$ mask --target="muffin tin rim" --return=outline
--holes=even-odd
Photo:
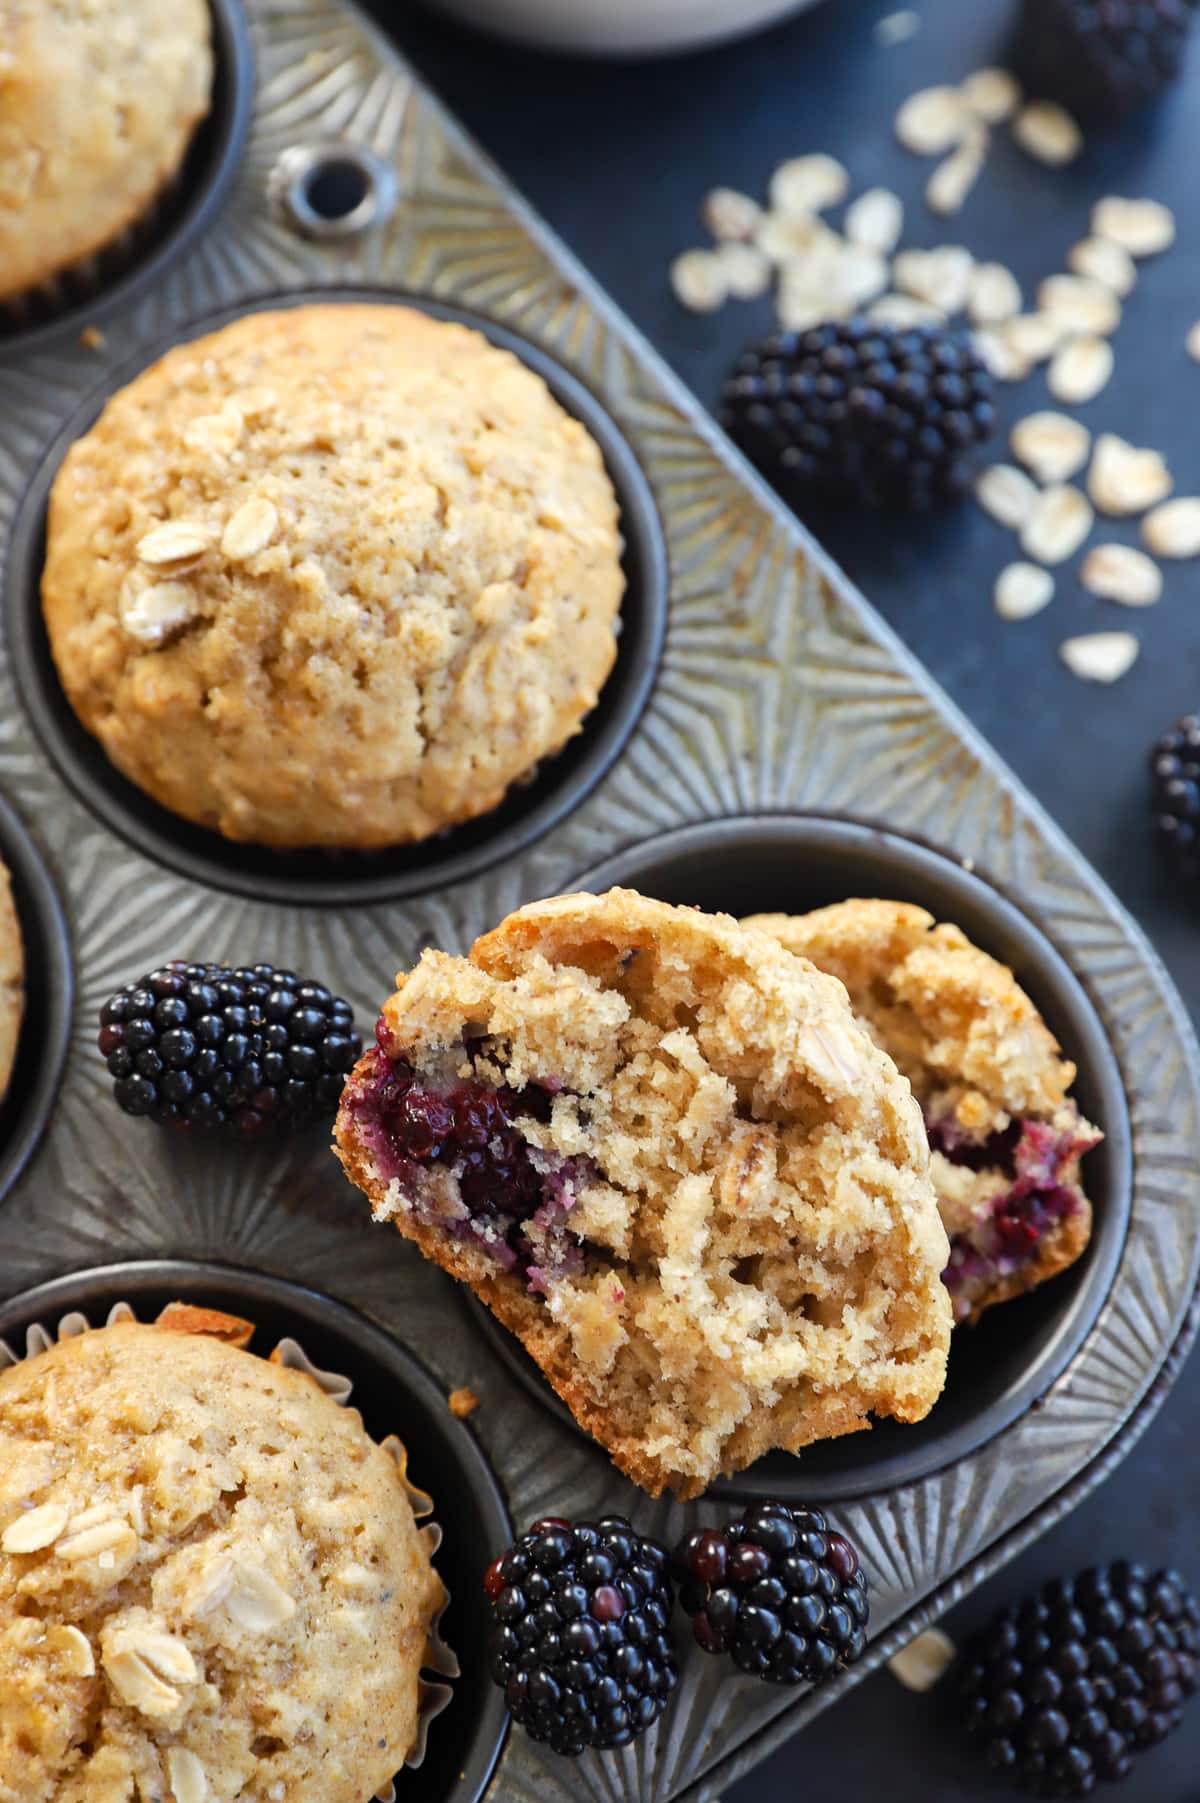
[[[237,177],[254,122],[257,83],[253,38],[243,0],[207,0],[213,27],[214,65],[213,105],[197,126],[177,176],[182,180],[197,137],[208,128],[216,133],[195,191],[181,194],[178,210],[160,233],[150,220],[144,250],[133,249],[130,263],[81,298],[70,298],[47,318],[0,335],[0,364],[53,348],[62,337],[110,317],[118,308],[135,302],[198,242],[211,227]],[[226,91],[222,97],[217,78],[224,75]],[[150,202],[150,214],[163,198],[162,194]],[[71,270],[61,271],[63,279],[70,279]],[[104,256],[104,245],[91,255]],[[136,232],[140,221],[133,220],[130,228]]]
[[[38,1151],[49,1126],[67,1065],[73,1029],[76,976],[72,935],[65,908],[48,863],[17,809],[5,795],[0,794],[0,854],[12,878],[14,904],[22,937],[24,964],[24,1002],[11,1080],[0,1110],[0,1203],[24,1173]],[[36,1024],[31,1019],[31,991],[41,982],[47,987],[41,1017]],[[45,1038],[40,1046],[31,1044],[35,1031]],[[31,976],[33,957],[38,959],[38,970]]]
[[[1069,1372],[1113,1291],[1127,1241],[1132,1210],[1135,1165],[1131,1123],[1120,1065],[1097,1002],[1050,930],[998,882],[977,868],[969,869],[930,840],[861,818],[827,811],[769,809],[716,817],[686,824],[651,839],[633,840],[571,881],[574,889],[596,894],[611,886],[638,888],[638,882],[613,871],[643,853],[647,864],[679,854],[730,847],[771,831],[817,848],[832,835],[852,854],[856,848],[899,856],[905,876],[921,876],[923,867],[933,867],[933,877],[968,892],[1029,946],[1039,973],[1075,1001],[1070,1027],[1083,1035],[1077,1050],[1101,1098],[1111,1194],[1096,1212],[1091,1238],[1057,1321],[1025,1370],[1013,1377],[983,1409],[937,1438],[937,1404],[917,1429],[930,1433],[872,1463],[873,1433],[857,1434],[835,1444],[861,1453],[842,1473],[806,1475],[802,1448],[793,1473],[767,1469],[755,1477],[755,1467],[713,1481],[704,1493],[709,1499],[763,1500],[784,1491],[790,1498],[835,1503],[877,1495],[932,1476],[996,1441]],[[521,1388],[577,1436],[585,1434],[520,1342],[464,1287],[462,1297],[468,1316]],[[929,907],[937,918],[955,918]],[[976,1331],[964,1324],[955,1333]]]
[[[172,875],[254,901],[330,909],[410,900],[473,879],[528,850],[583,805],[623,755],[650,705],[661,673],[670,617],[671,577],[664,527],[649,476],[627,434],[587,379],[533,339],[494,316],[434,295],[373,284],[331,284],[263,293],[192,318],[184,329],[142,344],[84,393],[42,449],[17,503],[0,572],[0,605],[22,705],[59,777],[94,820]],[[71,446],[89,430],[112,397],[169,351],[250,314],[316,304],[395,305],[477,330],[540,377],[567,414],[581,422],[598,445],[617,498],[626,585],[619,612],[614,665],[578,732],[524,780],[516,780],[496,808],[427,839],[374,852],[282,851],[228,839],[172,813],[121,773],[75,714],[54,666],[39,600],[49,493]],[[295,858],[320,872],[293,877],[280,867]],[[422,863],[441,842],[452,848],[443,863]],[[526,809],[522,798],[545,778],[549,788]],[[405,861],[392,875],[378,863],[397,856]],[[354,874],[364,859],[376,861],[374,873]]]
[[[189,1300],[204,1293],[205,1284],[232,1294],[251,1311],[256,1294],[265,1294],[276,1308],[299,1316],[295,1336],[303,1346],[305,1324],[320,1327],[320,1313],[332,1310],[332,1326],[385,1375],[389,1387],[409,1388],[423,1410],[436,1419],[444,1415],[454,1423],[455,1456],[501,1545],[510,1544],[515,1530],[500,1480],[469,1422],[449,1415],[445,1391],[417,1354],[362,1310],[305,1282],[254,1267],[171,1254],[143,1259],[124,1260],[67,1271],[0,1300],[0,1339],[36,1323],[57,1325],[61,1315],[139,1298],[180,1284],[195,1286]],[[491,1784],[511,1727],[502,1696],[485,1671],[482,1675],[483,1701],[454,1793],[455,1803],[479,1803]],[[416,1775],[397,1774],[398,1786],[417,1782]],[[304,1317],[297,1306],[297,1296],[311,1306],[312,1314]],[[413,1482],[421,1480],[420,1456],[414,1458]],[[434,1496],[434,1520],[439,1520],[439,1500]],[[349,1407],[359,1406],[352,1392]]]

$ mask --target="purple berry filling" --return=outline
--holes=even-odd
[[[382,1021],[379,1046],[368,1054],[345,1098],[357,1119],[360,1136],[385,1181],[395,1181],[417,1212],[424,1212],[422,1174],[440,1169],[456,1179],[462,1214],[435,1213],[440,1228],[479,1245],[508,1270],[521,1270],[531,1292],[543,1293],[554,1278],[581,1271],[585,1263],[579,1243],[566,1237],[566,1221],[579,1189],[589,1176],[586,1160],[564,1158],[530,1145],[516,1125],[521,1118],[548,1122],[558,1084],[550,1082],[517,1090],[470,1078],[439,1088],[423,1082],[405,1059],[388,1052]]]
[[[1017,1121],[981,1141],[971,1140],[951,1116],[927,1122],[931,1148],[955,1164],[976,1172],[997,1169],[1011,1180],[1009,1188],[993,1200],[988,1214],[971,1232],[952,1235],[950,1260],[942,1276],[952,1294],[983,1279],[1007,1276],[1034,1255],[1045,1234],[1078,1211],[1084,1198],[1076,1184],[1061,1181],[1063,1170],[1099,1141],[1096,1134],[1065,1131],[1033,1118]]]

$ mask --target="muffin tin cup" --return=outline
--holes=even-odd
[[[174,1260],[108,1265],[54,1280],[0,1305],[0,1338],[19,1360],[23,1343],[31,1354],[81,1325],[72,1315],[100,1325],[116,1309],[150,1320],[171,1301],[180,1300],[231,1312],[255,1322],[259,1350],[281,1344],[284,1362],[307,1371],[342,1401],[346,1386],[373,1439],[397,1435],[408,1451],[416,1479],[405,1478],[409,1491],[429,1489],[441,1538],[434,1561],[450,1597],[431,1641],[430,1676],[445,1679],[458,1666],[452,1685],[423,1679],[424,1697],[416,1757],[395,1780],[401,1797],[419,1783],[423,1803],[475,1803],[487,1788],[508,1724],[501,1694],[491,1682],[483,1655],[491,1616],[481,1581],[488,1562],[513,1536],[501,1491],[469,1428],[450,1414],[445,1394],[413,1357],[365,1318],[325,1295],[275,1277],[219,1264]]]
[[[0,858],[10,871],[14,901],[24,945],[25,1001],[14,1066],[7,1092],[0,1106],[0,1199],[14,1185],[30,1161],[47,1126],[59,1090],[71,1037],[74,994],[74,967],[70,932],[55,885],[29,832],[12,806],[0,797]]]
[[[97,322],[117,306],[129,304],[166,272],[210,226],[235,177],[249,133],[254,107],[254,56],[248,23],[240,0],[209,0],[213,26],[214,79],[211,109],[197,127],[180,170],[143,213],[112,242],[31,289],[0,303],[0,360],[27,356],[56,338]]]
[[[397,290],[326,288],[258,297],[252,304],[209,314],[116,372],[79,407],[53,443],[24,496],[12,529],[4,580],[4,609],[18,692],[47,751],[65,780],[95,816],[139,851],[189,879],[259,901],[337,907],[374,904],[443,889],[517,855],[579,806],[604,776],[629,740],[652,694],[665,638],[668,605],[666,548],[653,496],[636,456],[607,410],[583,382],[529,339],[472,310]],[[174,344],[214,331],[249,312],[334,301],[399,304],[476,329],[542,377],[565,410],[584,424],[599,446],[619,501],[626,581],[614,668],[578,735],[522,782],[491,812],[419,843],[375,852],[285,851],[229,841],[168,811],[120,774],[76,717],[59,683],[42,617],[40,591],[49,492],[67,450],[92,424],[108,399]]]
[[[1084,1179],[1095,1213],[1089,1248],[1070,1269],[1026,1295],[988,1310],[978,1324],[955,1329],[945,1391],[927,1418],[914,1426],[880,1420],[870,1430],[803,1449],[798,1455],[776,1452],[709,1487],[710,1497],[837,1501],[876,1494],[933,1474],[986,1444],[1033,1405],[1066,1370],[1093,1326],[1113,1285],[1133,1206],[1130,1120],[1117,1060],[1087,992],[1064,958],[1029,915],[1000,889],[925,843],[867,823],[819,814],[762,814],[705,822],[627,848],[579,877],[572,888],[598,893],[619,885],[668,902],[743,916],[755,912],[800,912],[855,896],[914,902],[942,920],[959,924],[974,942],[1012,967],[1079,1071],[1074,1091],[1084,1115],[1104,1129],[1105,1139],[1085,1160]],[[499,1358],[528,1392],[574,1427],[573,1418],[516,1340],[473,1298],[469,1309]]]

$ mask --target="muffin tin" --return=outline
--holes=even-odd
[[[459,950],[520,902],[617,871],[685,898],[767,910],[871,885],[955,913],[992,949],[1009,950],[1083,1069],[1081,1096],[1110,1136],[1089,1177],[1099,1202],[1096,1243],[1079,1271],[984,1322],[966,1358],[991,1359],[986,1421],[953,1392],[937,1455],[920,1468],[890,1466],[892,1439],[878,1431],[846,1449],[868,1488],[813,1453],[792,1474],[827,1489],[874,1575],[873,1642],[861,1666],[810,1696],[775,1692],[693,1657],[664,1720],[632,1749],[567,1765],[517,1732],[509,1736],[485,1794],[537,1803],[647,1803],[708,1798],[1055,1519],[1132,1445],[1175,1374],[1196,1329],[1191,1304],[1200,1250],[1200,1064],[1186,1015],[1150,947],[1094,874],[666,370],[378,36],[341,0],[247,0],[258,63],[258,106],[237,178],[210,230],[107,316],[99,350],[78,341],[78,318],[18,351],[0,342],[0,539],[8,541],[7,656],[0,660],[0,790],[32,828],[64,900],[78,959],[75,1051],[38,1156],[0,1205],[0,1293],[13,1296],[57,1273],[118,1259],[212,1258],[324,1289],[369,1314],[424,1360],[444,1390],[468,1383],[482,1399],[472,1424],[521,1527],[540,1513],[622,1510],[663,1539],[729,1508],[719,1493],[687,1508],[642,1497],[514,1375],[452,1285],[396,1235],[375,1227],[315,1134],[286,1146],[195,1145],[119,1115],[90,1040],[105,995],[168,955],[271,960],[314,972],[353,1000],[368,1027],[397,970],[429,943]],[[84,421],[122,372],[219,315],[287,292],[382,289],[473,312],[530,342],[586,385],[643,471],[670,568],[667,636],[655,678],[652,630],[630,661],[650,697],[608,759],[529,835],[503,829],[468,878],[439,842],[414,859],[417,881],[364,888],[340,873],[264,872],[250,852],[209,845],[194,864],[117,805],[99,747],[75,740],[45,664],[38,670],[33,596],[45,479],[69,422]],[[339,137],[395,172],[395,193],[366,229],[311,237],[285,199],[297,166],[319,169]],[[575,753],[585,757],[606,726],[603,712],[586,724]],[[732,816],[805,817],[725,825]]]

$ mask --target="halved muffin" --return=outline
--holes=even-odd
[[[461,958],[427,951],[385,1006],[377,1041],[348,1081],[337,1128],[339,1156],[375,1211],[476,1292],[523,1342],[580,1421],[628,1475],[656,1495],[666,1486],[687,1497],[774,1447],[792,1448],[868,1426],[871,1413],[920,1420],[943,1386],[951,1313],[940,1275],[949,1254],[931,1188],[924,1132],[907,1084],[851,1016],[842,988],[762,935],[733,921],[615,891],[555,898],[517,911]]]

